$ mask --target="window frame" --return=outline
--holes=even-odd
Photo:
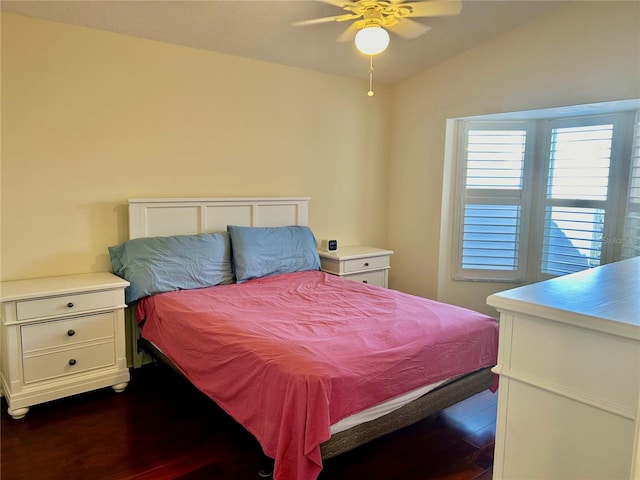
[[[532,276],[534,280],[539,281],[554,278],[559,275],[550,274],[542,272],[544,224],[547,206],[562,206],[584,208],[602,208],[605,212],[605,217],[603,233],[603,238],[613,238],[616,234],[616,225],[621,220],[618,215],[618,200],[615,189],[621,191],[626,190],[626,185],[621,175],[623,168],[624,161],[620,135],[624,135],[625,120],[623,112],[608,114],[564,117],[540,120],[540,126],[541,140],[543,144],[541,161],[544,172],[540,177],[541,181],[537,186],[536,197],[539,201],[536,206],[535,223],[533,230],[536,236],[536,240],[540,239],[540,245],[531,252],[532,261],[536,268]],[[607,194],[606,200],[556,199],[549,199],[546,193],[550,172],[552,131],[556,128],[565,128],[595,126],[604,124],[613,124],[613,132],[610,155]],[[600,256],[600,265],[612,262],[615,258],[615,250],[610,243],[603,241]],[[623,188],[617,188],[621,183],[625,184]]]
[[[471,120],[459,125],[457,144],[457,154],[458,160],[456,195],[457,203],[454,216],[455,227],[453,236],[455,248],[453,249],[454,261],[454,280],[463,280],[503,282],[523,282],[527,268],[527,257],[524,253],[529,240],[529,213],[521,207],[529,201],[530,195],[527,178],[531,175],[532,163],[527,157],[534,154],[536,133],[535,128],[535,122],[525,120],[505,121],[493,121]],[[520,207],[519,227],[518,268],[514,270],[462,269],[463,236],[466,200],[468,198],[466,185],[467,177],[467,146],[466,139],[470,130],[522,130],[526,131],[525,144],[525,151],[523,161],[522,184],[517,200]],[[516,200],[516,195],[508,196],[509,189],[495,189],[499,194],[492,196],[487,194],[473,197],[479,199],[486,198],[490,204],[511,205],[515,203],[500,202],[500,200]],[[475,189],[483,190],[487,193],[492,189]]]
[[[627,178],[630,168],[634,121],[636,114],[640,116],[640,110],[623,110],[604,114],[568,115],[528,119],[483,120],[479,117],[456,120],[456,176],[456,203],[454,211],[452,279],[458,281],[469,281],[525,283],[553,278],[558,275],[542,273],[544,223],[547,204],[559,203],[589,205],[604,204],[605,218],[600,265],[621,259],[622,245],[614,240],[622,237],[625,224],[625,214],[629,187]],[[513,271],[475,269],[462,269],[463,231],[468,194],[466,189],[467,155],[467,139],[469,130],[521,129],[526,124],[526,136],[521,199],[519,260],[518,269]],[[547,202],[547,188],[550,170],[551,133],[553,128],[599,125],[605,123],[613,124],[607,193],[607,199],[603,201],[591,200],[572,200]]]

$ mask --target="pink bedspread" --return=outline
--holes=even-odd
[[[320,444],[330,438],[330,425],[354,413],[423,385],[496,364],[498,325],[493,318],[465,309],[313,271],[272,276],[237,285],[225,285],[202,289],[166,293],[140,300],[138,313],[144,337],[151,341],[179,366],[189,379],[257,438],[266,454],[275,459],[274,479],[279,480],[314,480],[322,469]]]

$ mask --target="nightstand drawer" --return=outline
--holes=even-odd
[[[386,287],[386,269],[369,272],[356,273],[347,275],[346,274],[343,278],[375,286]]]
[[[60,351],[44,355],[26,356],[23,359],[23,372],[25,384],[78,373],[99,368],[111,366],[115,364],[115,350],[113,341],[109,341],[104,343]]]
[[[87,293],[20,301],[16,303],[16,308],[17,320],[23,320],[73,314],[119,306],[123,303],[122,290],[108,290],[102,291]]]
[[[359,245],[342,247],[333,252],[319,251],[319,255],[321,264],[321,269],[325,272],[341,276],[348,279],[383,287],[387,289],[390,264],[390,258],[394,251]]]
[[[346,260],[344,262],[344,273],[359,272],[368,270],[372,270],[389,267],[390,263],[390,258],[387,254],[383,256],[377,256]]]
[[[23,354],[45,349],[80,343],[89,341],[114,337],[114,313],[109,312],[104,314],[88,315],[66,320],[60,320],[23,326],[21,330]]]

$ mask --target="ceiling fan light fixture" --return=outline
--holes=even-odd
[[[383,28],[378,25],[364,27],[358,31],[355,38],[355,44],[357,49],[364,54],[369,55],[375,55],[381,53],[388,47],[390,38],[388,32]]]

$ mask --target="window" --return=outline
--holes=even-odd
[[[606,118],[587,119],[551,122],[545,203],[541,272],[545,274],[561,275],[600,265],[603,239],[605,214],[607,210],[613,130],[613,124]],[[581,126],[564,126],[578,122]]]
[[[614,114],[561,118],[504,121],[464,120],[459,124],[459,161],[460,167],[457,224],[455,271],[456,279],[507,281],[532,281],[579,271],[627,256],[640,254],[640,146],[640,122],[636,121],[635,145],[631,151],[631,113],[623,112]],[[614,241],[624,229],[624,237],[636,241],[618,242]],[[626,212],[621,211],[620,205],[626,205]]]
[[[631,162],[629,178],[629,183],[625,221],[622,240],[622,258],[628,258],[640,255],[640,111],[636,114],[632,149],[631,154]]]
[[[517,122],[507,125],[496,123],[479,123],[471,122],[466,125],[465,134],[466,143],[464,163],[464,191],[465,199],[461,238],[461,268],[474,276],[516,279],[522,270],[523,264],[520,256],[522,208],[524,188],[524,173],[526,146],[528,135],[526,123]]]

